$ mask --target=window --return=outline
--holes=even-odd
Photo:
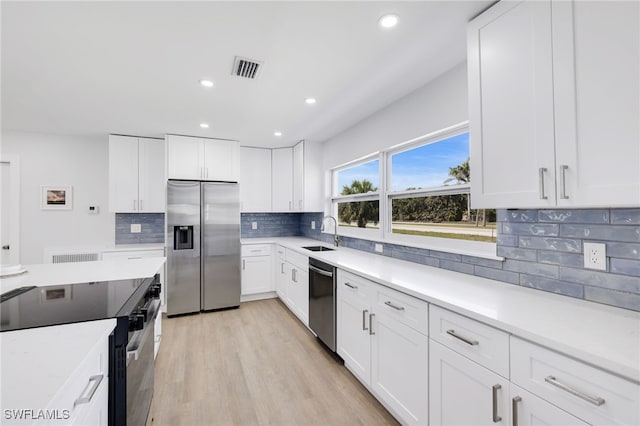
[[[495,210],[474,210],[470,208],[470,196],[471,178],[469,164],[469,138],[467,122],[405,143],[333,170],[333,188],[332,192],[333,212],[337,216],[340,234],[454,251],[491,254],[495,255],[496,217]]]
[[[368,160],[352,165],[338,169],[334,173],[334,184],[333,197],[334,207],[339,227],[343,228],[379,229],[380,217],[379,187],[380,177],[380,159]]]

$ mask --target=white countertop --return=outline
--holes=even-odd
[[[165,263],[165,257],[150,257],[148,258],[108,260],[88,262],[82,262],[51,264],[43,264],[23,265],[27,272],[19,275],[0,278],[0,293],[24,286],[41,286],[89,282],[118,280],[151,277],[158,273]]]
[[[0,411],[4,414],[4,409],[27,409],[40,410],[61,408],[48,406],[69,378],[100,340],[111,333],[116,324],[115,318],[81,323],[6,332],[0,333],[1,359],[0,364],[1,384]]]
[[[330,252],[312,252],[301,248],[308,245],[331,245],[312,239],[295,237],[242,239],[242,244],[275,243],[323,261],[381,284],[493,326],[523,338],[595,365],[628,379],[640,382],[640,313],[505,283],[493,280],[377,255],[342,247]]]

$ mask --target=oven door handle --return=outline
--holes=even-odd
[[[328,277],[333,277],[333,273],[331,272],[325,271],[313,266],[309,265],[309,269],[321,275]]]
[[[135,331],[127,348],[126,363],[128,367],[132,357],[137,362],[140,351],[149,338],[148,334],[153,330],[154,321],[159,311],[160,300],[156,299],[151,303],[152,307],[149,310],[150,314],[146,323],[143,329]],[[150,336],[152,340],[155,336]]]

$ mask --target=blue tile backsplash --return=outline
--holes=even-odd
[[[241,213],[241,238],[275,237],[300,236],[300,217],[301,213]],[[257,229],[252,229],[252,222],[256,222]]]
[[[116,213],[115,244],[133,244],[156,243],[164,243],[165,234],[164,217],[164,213]],[[141,224],[141,233],[131,233],[131,224]]]

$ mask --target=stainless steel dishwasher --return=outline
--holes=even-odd
[[[309,327],[332,352],[336,352],[336,268],[328,264],[313,258],[309,258]]]

